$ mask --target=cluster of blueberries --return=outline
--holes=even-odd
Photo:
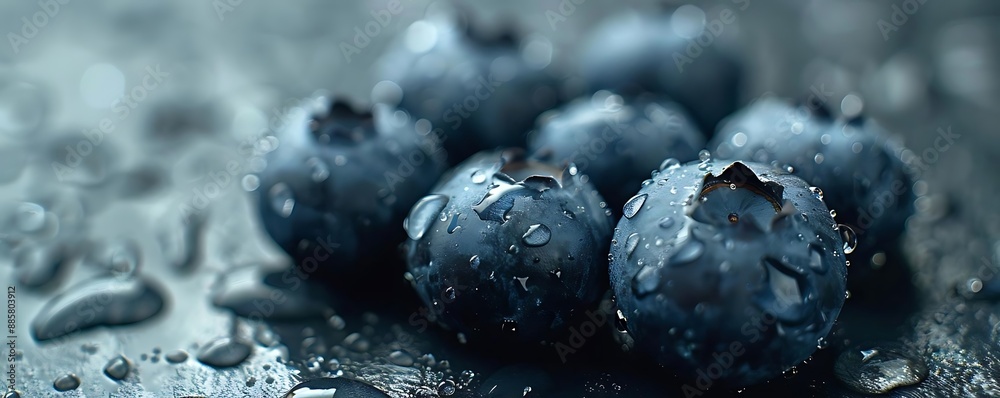
[[[674,34],[668,13],[610,19],[587,44],[578,65],[576,92],[525,53],[514,34],[488,32],[436,20],[420,21],[435,30],[434,38],[406,38],[385,55],[383,76],[399,93],[392,100],[361,111],[340,98],[288,125],[260,178],[260,213],[268,234],[299,263],[321,248],[335,252],[320,264],[324,271],[342,278],[391,272],[404,256],[408,271],[398,270],[417,291],[435,321],[472,342],[520,346],[553,345],[609,296],[621,341],[630,351],[654,360],[676,375],[692,378],[726,353],[726,367],[714,370],[713,378],[738,387],[768,380],[809,357],[829,333],[846,300],[848,260],[884,262],[913,210],[913,180],[898,157],[900,146],[868,118],[833,116],[822,103],[761,99],[737,111],[743,69],[738,55],[718,46],[708,47],[685,68],[676,68],[672,54],[684,51],[690,41]],[[878,204],[878,217],[867,210]]]

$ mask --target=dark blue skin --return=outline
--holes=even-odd
[[[633,12],[617,15],[598,26],[587,38],[579,62],[581,73],[591,90],[604,89],[614,90],[622,94],[649,92],[665,94],[688,109],[704,133],[711,134],[719,121],[737,109],[743,70],[738,56],[729,52],[721,45],[697,46],[702,50],[694,56],[689,56],[689,48],[694,41],[678,36],[673,29],[671,19],[674,9],[669,9],[660,13],[640,14]]]
[[[511,30],[495,33],[489,33],[478,30],[470,23],[463,27],[458,24],[429,19],[419,22],[430,24],[437,33],[433,46],[424,52],[416,52],[407,46],[405,34],[380,60],[380,79],[394,81],[402,90],[402,98],[398,106],[410,113],[414,120],[425,119],[431,123],[431,133],[442,138],[449,165],[455,165],[480,150],[502,147],[524,147],[526,136],[538,115],[557,104],[559,89],[557,82],[543,67],[528,63],[522,55],[519,40]]]
[[[611,232],[611,213],[601,205],[602,199],[592,186],[567,170],[525,159],[520,149],[500,152],[485,152],[475,155],[452,170],[429,195],[414,206],[406,221],[405,228],[410,238],[407,245],[408,277],[431,312],[429,317],[458,332],[464,333],[470,343],[491,344],[500,341],[518,344],[552,343],[561,336],[571,318],[592,308],[606,288],[606,258]]]
[[[795,175],[822,189],[826,203],[837,212],[836,221],[851,227],[858,235],[858,249],[852,256],[859,263],[866,266],[872,255],[879,251],[891,250],[902,233],[906,219],[914,212],[913,179],[899,155],[903,148],[870,119],[860,117],[851,120],[833,119],[821,104],[797,105],[769,97],[757,102],[727,120],[709,145],[709,149],[720,159],[744,160],[792,167]]]
[[[710,382],[736,387],[765,381],[808,358],[816,350],[818,339],[827,336],[845,301],[847,267],[842,242],[824,203],[816,197],[805,181],[763,164],[706,160],[659,171],[623,209],[624,216],[615,230],[610,268],[611,283],[627,329],[638,352],[649,355],[668,370],[693,381],[707,373]]]
[[[443,170],[443,163],[434,156],[434,146],[415,134],[412,124],[399,124],[391,119],[391,110],[379,108],[375,114],[356,111],[343,102],[335,102],[325,115],[293,114],[286,129],[278,136],[280,146],[267,156],[267,167],[260,175],[259,208],[264,227],[272,238],[306,271],[313,272],[318,267],[328,271],[361,271],[362,259],[367,264],[378,264],[379,259],[388,259],[405,237],[398,228],[410,206],[431,187]],[[289,197],[293,201],[288,214],[284,214]]]
[[[627,99],[628,103],[620,104],[621,97],[605,90],[594,95],[579,99],[539,118],[538,128],[530,137],[529,148],[537,157],[555,164],[574,164],[581,173],[588,176],[612,209],[619,209],[634,193],[634,188],[649,177],[650,170],[657,169],[663,159],[672,157],[684,162],[697,159],[698,152],[704,145],[704,138],[685,111],[677,104],[662,97],[647,95]]]

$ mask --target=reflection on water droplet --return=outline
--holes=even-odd
[[[448,196],[440,194],[435,194],[426,196],[418,201],[411,210],[408,216],[404,221],[404,228],[408,236],[412,240],[420,240],[424,235],[447,204],[449,200]]]
[[[447,229],[447,233],[452,234],[461,229],[461,227],[458,223],[459,219],[459,214],[455,214],[451,216],[451,221]]]
[[[476,184],[481,184],[485,182],[487,178],[486,173],[481,170],[477,170],[472,173],[471,177],[471,181]]]
[[[53,387],[58,391],[62,392],[74,390],[80,386],[81,382],[80,378],[73,373],[61,376],[55,379],[53,383]]]
[[[700,161],[705,162],[711,159],[711,152],[706,149],[702,149],[698,154],[698,157]]]
[[[441,382],[438,386],[437,391],[440,396],[450,396],[454,394],[457,390],[455,383],[449,379]]]
[[[173,350],[165,354],[165,358],[167,362],[172,364],[181,363],[187,360],[189,356],[187,352],[183,350]]]
[[[674,224],[674,220],[670,217],[664,217],[659,220],[658,224],[660,228],[667,229],[673,226]]]
[[[122,355],[118,355],[110,360],[105,366],[103,371],[106,376],[116,381],[120,381],[125,379],[131,371],[131,364],[129,360]]]
[[[289,217],[293,210],[295,205],[295,201],[292,190],[284,182],[280,182],[271,187],[269,194],[270,202],[274,211],[280,216],[285,218]]]
[[[680,162],[678,159],[674,158],[667,158],[660,164],[659,169],[661,171],[680,166]]]
[[[532,224],[522,237],[522,241],[529,247],[537,247],[542,246],[548,243],[551,237],[551,230],[543,224]]]
[[[477,269],[480,264],[480,257],[477,255],[473,255],[470,259],[469,263],[472,269]]]
[[[146,320],[160,312],[165,304],[165,299],[159,289],[149,281],[141,278],[132,278],[125,280],[118,278],[104,278],[86,281],[71,287],[65,292],[54,297],[44,306],[31,325],[32,334],[38,342],[59,337],[95,326],[107,326],[131,324]]]
[[[824,198],[824,194],[822,190],[820,188],[816,187],[810,187],[809,189],[813,194],[816,198],[822,201]]]
[[[636,249],[640,241],[640,237],[638,233],[633,233],[627,236],[625,250],[626,248],[626,258],[630,258]]]
[[[628,219],[630,219],[636,215],[641,208],[645,202],[647,195],[645,194],[642,194],[631,197],[633,198],[629,199],[623,207],[623,216]]]
[[[836,377],[853,390],[865,394],[884,394],[898,387],[913,385],[922,382],[928,375],[928,368],[917,352],[913,352],[902,345],[894,343],[884,343],[877,346],[857,347],[843,352],[836,360],[834,370]]]
[[[519,281],[522,287],[525,291],[528,291],[526,284],[529,278],[530,277],[515,277],[515,279]]]
[[[842,239],[844,243],[843,250],[845,254],[850,254],[854,252],[857,247],[858,243],[857,235],[853,229],[849,226],[845,224],[838,224],[837,227],[841,235]]]
[[[239,365],[249,357],[253,350],[252,346],[247,342],[234,338],[226,336],[215,339],[202,347],[197,356],[198,361],[206,365],[218,368],[224,368],[233,367]]]

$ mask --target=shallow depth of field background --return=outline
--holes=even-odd
[[[386,0],[267,2],[225,0],[156,2],[53,0],[59,9],[42,20],[34,16],[43,9],[39,2],[16,0],[0,4],[0,118],[0,223],[9,230],[19,202],[38,203],[59,219],[43,227],[41,240],[48,243],[70,236],[82,239],[71,250],[86,251],[86,245],[132,239],[141,249],[141,267],[152,275],[179,254],[169,241],[184,247],[185,216],[205,217],[206,223],[198,235],[198,276],[162,276],[172,303],[155,322],[91,332],[83,338],[39,346],[27,334],[27,326],[46,298],[64,290],[86,274],[72,268],[55,287],[19,294],[18,319],[23,331],[18,343],[24,359],[19,368],[19,382],[27,392],[36,387],[50,393],[52,380],[69,371],[81,376],[86,393],[100,396],[113,387],[99,372],[112,353],[122,351],[135,360],[155,347],[181,348],[227,331],[231,317],[207,305],[204,295],[215,273],[239,264],[282,262],[283,254],[261,230],[241,177],[260,167],[248,153],[298,103],[315,94],[345,95],[362,103],[371,100],[378,58],[415,21],[448,5],[423,0],[403,2],[402,9],[356,53],[345,54],[342,44],[355,45],[356,29],[374,20],[371,11],[386,9]],[[909,239],[927,266],[914,274],[914,281],[925,286],[960,284],[985,264],[994,265],[1000,251],[1000,221],[995,203],[1000,184],[995,174],[1000,156],[1000,4],[991,1],[723,0],[696,2],[711,22],[727,7],[737,15],[709,45],[741,48],[748,66],[741,103],[769,95],[796,98],[818,95],[837,112],[871,114],[923,159],[919,176],[927,181],[927,193],[916,205],[933,224]],[[655,1],[556,0],[495,2],[467,0],[478,22],[489,27],[512,23],[569,82],[573,82],[572,64],[582,37],[604,17],[629,8],[647,12],[660,8]],[[188,369],[182,376],[140,362],[162,378],[146,388],[177,392],[178,376],[202,386],[248,375]],[[0,238],[0,278],[8,278],[15,255],[8,242]],[[264,394],[289,388],[292,378],[275,376],[274,381],[253,386]],[[961,137],[946,149],[934,145],[941,129],[950,129]],[[95,145],[80,145],[103,126],[114,129]],[[85,342],[99,345],[97,353],[80,352]],[[254,361],[269,361],[280,353],[256,357]]]

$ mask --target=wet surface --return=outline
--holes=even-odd
[[[298,7],[245,3],[232,7],[191,1],[172,4],[66,3],[28,38],[22,25],[41,9],[32,1],[0,6],[0,26],[27,39],[0,50],[0,280],[17,287],[17,388],[27,396],[209,396],[318,397],[333,389],[361,397],[584,397],[685,396],[686,381],[625,352],[611,312],[570,352],[547,348],[512,350],[466,341],[466,336],[437,327],[401,272],[367,280],[339,280],[298,270],[259,225],[252,175],[264,169],[260,154],[280,143],[270,136],[307,97],[337,92],[368,100],[378,80],[369,69],[395,38],[417,33],[410,24],[441,7],[424,1],[406,2],[365,46],[347,57],[342,49],[388,2],[380,0],[347,5],[313,1]],[[889,298],[853,291],[832,331],[809,360],[775,380],[743,390],[744,394],[854,396],[878,392],[900,397],[1000,395],[1000,345],[996,339],[1000,310],[1000,212],[995,211],[1000,182],[989,173],[997,166],[998,63],[995,5],[979,2],[924,3],[897,27],[890,3],[811,1],[793,5],[750,1],[713,45],[743,47],[754,67],[740,103],[771,94],[788,97],[819,96],[839,114],[869,113],[906,141],[917,177],[917,214],[908,221],[899,253],[879,258],[849,258],[855,266],[887,274]],[[551,45],[554,66],[571,62],[577,38],[618,5],[547,1],[483,8],[485,22],[507,17],[545,38],[532,47]],[[546,225],[529,225],[519,237],[528,248],[548,245],[553,233]],[[430,221],[418,214],[405,231],[412,237],[425,233]],[[647,198],[635,197],[624,206],[624,217],[634,217]],[[710,22],[733,1],[703,7]],[[424,204],[431,217],[447,204],[433,197]],[[677,219],[659,219],[660,229],[677,228]],[[716,385],[707,392],[724,396],[735,392]],[[854,31],[829,21],[854,21]],[[634,2],[638,10],[655,10],[653,4]],[[634,249],[640,237],[622,242]],[[488,177],[471,174],[473,184]]]

